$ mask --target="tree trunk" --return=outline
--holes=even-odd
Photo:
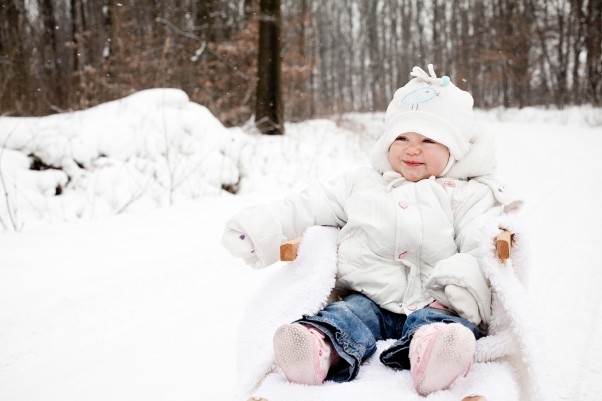
[[[40,5],[40,11],[43,25],[44,39],[45,43],[44,50],[44,69],[45,85],[47,89],[44,94],[51,105],[60,108],[66,108],[68,105],[64,90],[59,79],[57,63],[61,62],[58,59],[56,29],[58,25],[54,15],[54,8],[51,0],[43,0]]]
[[[1,69],[3,76],[0,76],[0,114],[6,113],[10,114],[15,113],[20,113],[27,108],[26,104],[31,101],[31,86],[29,70],[29,59],[24,44],[25,40],[22,23],[24,16],[24,10],[18,6],[18,2],[10,0],[3,3],[0,12],[2,23],[0,34],[0,62],[2,62]],[[6,70],[7,74],[3,75]]]
[[[592,103],[597,106],[602,105],[602,100],[600,92],[602,89],[602,56],[600,48],[600,44],[602,40],[602,0],[590,0],[588,6],[588,21],[586,35],[586,43],[587,55],[586,62],[587,76],[589,83],[589,92]]]
[[[280,26],[281,22],[280,11],[280,0],[260,0],[259,44],[257,72],[256,108],[255,123],[260,132],[267,134],[284,134],[281,88],[281,58],[280,53],[281,47]]]

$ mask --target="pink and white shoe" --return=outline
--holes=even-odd
[[[435,323],[420,327],[416,332],[410,344],[409,354],[411,366],[411,374],[416,391],[421,395],[425,396],[435,391],[447,389],[461,376],[466,376],[471,369],[476,348],[476,341],[472,332],[464,326],[458,323],[447,324],[443,323]]]
[[[337,352],[332,352],[332,348],[325,340],[325,335],[315,328],[296,323],[280,326],[277,330],[273,339],[273,343],[276,363],[282,370],[289,381],[302,384],[321,384],[325,379],[332,363],[331,356],[333,360]]]

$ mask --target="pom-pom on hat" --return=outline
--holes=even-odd
[[[404,86],[396,91],[393,99],[387,109],[385,117],[385,132],[378,140],[374,146],[370,155],[371,161],[375,168],[381,172],[392,170],[388,157],[389,147],[400,134],[414,132],[432,139],[448,147],[452,158],[459,161],[468,153],[470,146],[469,142],[473,129],[473,99],[471,95],[455,86],[447,76],[437,77],[431,63],[428,67],[430,75],[418,67],[414,67],[410,75],[415,77]]]

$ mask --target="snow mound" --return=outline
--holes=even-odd
[[[178,199],[193,199],[221,192],[223,188],[234,190],[239,180],[240,172],[232,159],[224,154],[224,148],[243,135],[241,129],[227,129],[204,107],[190,101],[186,93],[177,89],[151,89],[138,92],[128,97],[96,106],[87,110],[44,117],[0,118],[0,176],[4,199],[0,199],[0,225],[2,230],[19,231],[24,227],[42,221],[50,223],[88,217],[98,217],[122,212],[127,209],[153,208],[173,203]]]

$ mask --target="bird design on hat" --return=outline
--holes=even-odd
[[[418,110],[419,105],[429,101],[440,95],[433,86],[427,86],[425,87],[419,88],[411,92],[402,98],[401,101],[402,104],[411,105],[412,109]]]

